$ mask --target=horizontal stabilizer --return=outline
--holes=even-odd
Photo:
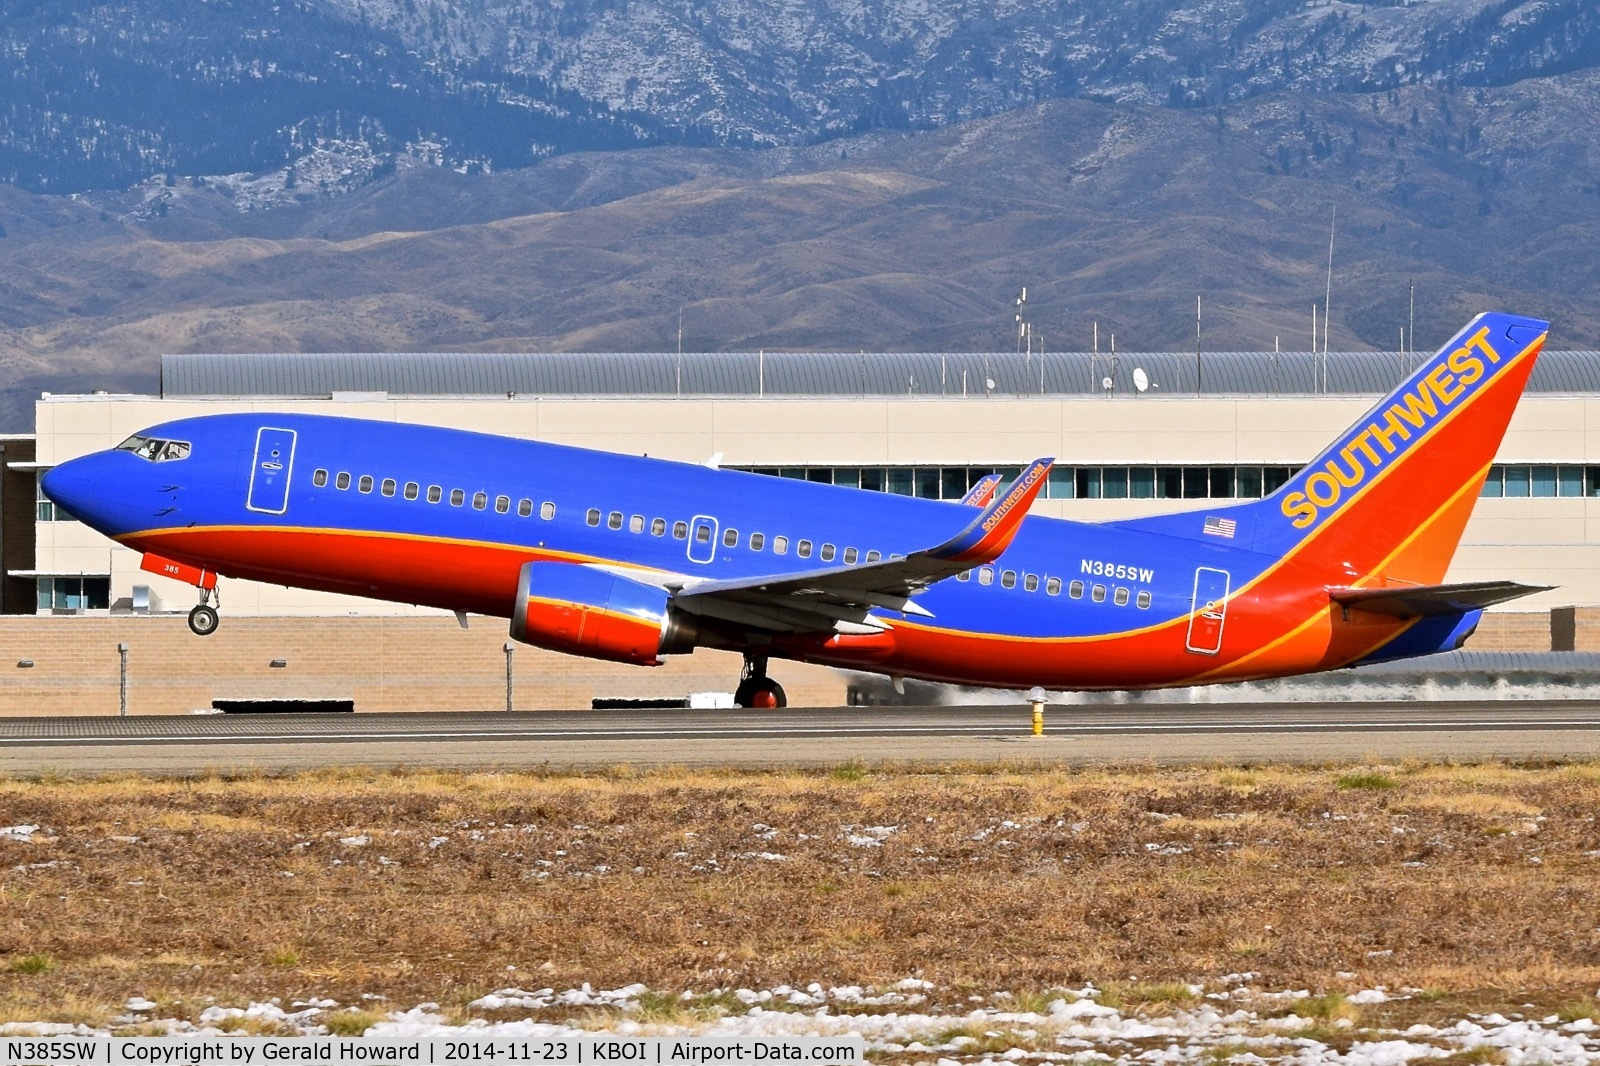
[[[1462,613],[1491,606],[1525,596],[1549,590],[1555,586],[1534,586],[1508,581],[1488,581],[1422,586],[1395,586],[1372,588],[1333,587],[1328,590],[1331,600],[1348,608],[1404,618]]]

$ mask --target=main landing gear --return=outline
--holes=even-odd
[[[781,685],[767,676],[768,657],[763,654],[746,652],[741,680],[734,694],[734,701],[740,708],[774,709],[787,707],[786,695]]]

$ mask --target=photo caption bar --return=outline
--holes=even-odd
[[[0,1066],[206,1066],[211,1063],[256,1066],[266,1063],[414,1063],[438,1066],[453,1064],[552,1064],[556,1066],[714,1066],[718,1064],[777,1063],[864,1064],[866,1043],[858,1033],[830,1037],[807,1036],[727,1039],[691,1037],[620,1038],[603,1035],[572,1037],[435,1036],[408,1040],[347,1038],[186,1036],[165,1038],[0,1037]]]

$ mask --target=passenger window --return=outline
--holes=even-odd
[[[821,546],[820,555],[822,561],[830,562],[835,558],[836,550],[834,545],[830,543],[825,543]]]
[[[540,512],[540,516],[542,520],[552,520],[556,513],[556,506],[553,502],[547,501],[541,505]]]
[[[640,515],[632,515],[629,521],[629,530],[633,533],[642,533],[644,529],[644,518]]]
[[[676,521],[673,526],[673,538],[679,540],[686,540],[688,527],[684,521]]]
[[[880,561],[881,555],[878,550],[868,550],[865,561],[870,564]]]
[[[809,558],[812,552],[812,543],[808,540],[803,539],[797,542],[796,549],[797,556],[801,558]]]
[[[724,545],[730,547],[736,547],[739,539],[739,535],[736,529],[729,528],[724,531],[723,538]]]
[[[610,512],[607,517],[607,523],[609,529],[616,530],[621,530],[623,523],[623,515],[619,512]]]
[[[1014,588],[1016,584],[1016,572],[1008,569],[1002,572],[1001,582],[1002,586],[1007,589]]]
[[[666,523],[664,519],[660,518],[654,518],[651,524],[651,536],[660,537],[664,535],[666,531]]]
[[[1114,603],[1118,606],[1127,606],[1130,596],[1128,589],[1123,587],[1117,587],[1114,592]]]
[[[351,480],[350,475],[346,472],[340,472],[335,479],[335,485],[337,489],[346,490],[350,487]]]
[[[372,490],[374,485],[374,479],[368,475],[362,475],[358,482],[358,491],[365,494],[369,494]]]
[[[709,526],[705,525],[696,526],[695,533],[695,542],[701,544],[709,544],[711,540],[711,531]]]
[[[601,512],[597,509],[591,508],[586,512],[586,524],[592,527],[599,525]]]
[[[1148,609],[1151,605],[1151,593],[1147,590],[1142,590],[1137,594],[1136,601],[1136,606],[1140,609]]]
[[[1075,580],[1070,583],[1069,590],[1069,597],[1073,599],[1081,599],[1084,593],[1084,582],[1081,580]]]
[[[846,547],[843,553],[843,562],[848,565],[852,565],[856,563],[858,558],[858,553],[856,548],[852,547]]]
[[[1031,592],[1037,591],[1039,584],[1038,576],[1033,574],[1026,574],[1024,577],[1024,587],[1026,591]]]
[[[1061,580],[1056,577],[1049,577],[1046,581],[1046,591],[1048,595],[1053,596],[1059,595],[1061,588]]]
[[[533,512],[533,502],[531,499],[523,498],[518,501],[518,515],[521,517],[530,517]]]
[[[413,501],[418,498],[420,487],[418,483],[412,482],[407,482],[404,487],[403,491],[403,495],[406,500]]]
[[[1098,583],[1092,586],[1091,595],[1092,602],[1101,603],[1105,601],[1107,591],[1105,586]]]
[[[451,490],[449,501],[452,506],[458,507],[463,505],[465,501],[465,495],[464,490],[458,489]]]
[[[748,542],[749,550],[756,551],[762,551],[765,541],[764,533],[756,532],[750,535]]]
[[[773,553],[780,556],[787,554],[789,542],[787,537],[779,535],[773,538]]]
[[[440,503],[442,499],[442,488],[437,485],[430,485],[427,494],[427,499],[429,503],[436,504]]]
[[[386,479],[382,482],[380,490],[382,495],[386,497],[392,497],[396,494],[397,482],[393,479]]]
[[[473,508],[479,510],[484,510],[487,506],[488,498],[486,492],[479,491],[474,494],[472,504]]]
[[[992,568],[988,567],[982,567],[979,571],[979,583],[986,586],[992,584],[994,579],[994,572]]]
[[[968,570],[969,571],[964,571],[957,575],[957,580],[964,582],[970,581],[971,577],[972,571]]]
[[[504,514],[508,513],[510,508],[510,498],[502,495],[495,498],[495,509],[497,513]]]
[[[318,469],[314,471],[313,480],[313,484],[317,487],[323,487],[327,485],[329,478],[329,472],[325,469]]]

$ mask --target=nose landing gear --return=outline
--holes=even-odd
[[[195,635],[208,636],[217,630],[220,620],[217,608],[220,604],[220,598],[214,584],[215,576],[208,574],[214,583],[209,588],[202,586],[199,590],[200,603],[190,610],[188,617],[188,626]]]
[[[766,655],[746,652],[741,680],[734,694],[734,701],[737,706],[745,708],[775,709],[787,706],[786,695],[781,685],[767,676],[768,659]]]
[[[220,597],[217,588],[217,576],[215,572],[172,560],[150,553],[145,553],[141,560],[141,569],[166,577],[192,584],[198,589],[199,603],[188,614],[188,625],[192,632],[199,636],[207,636],[215,632],[219,624]]]

